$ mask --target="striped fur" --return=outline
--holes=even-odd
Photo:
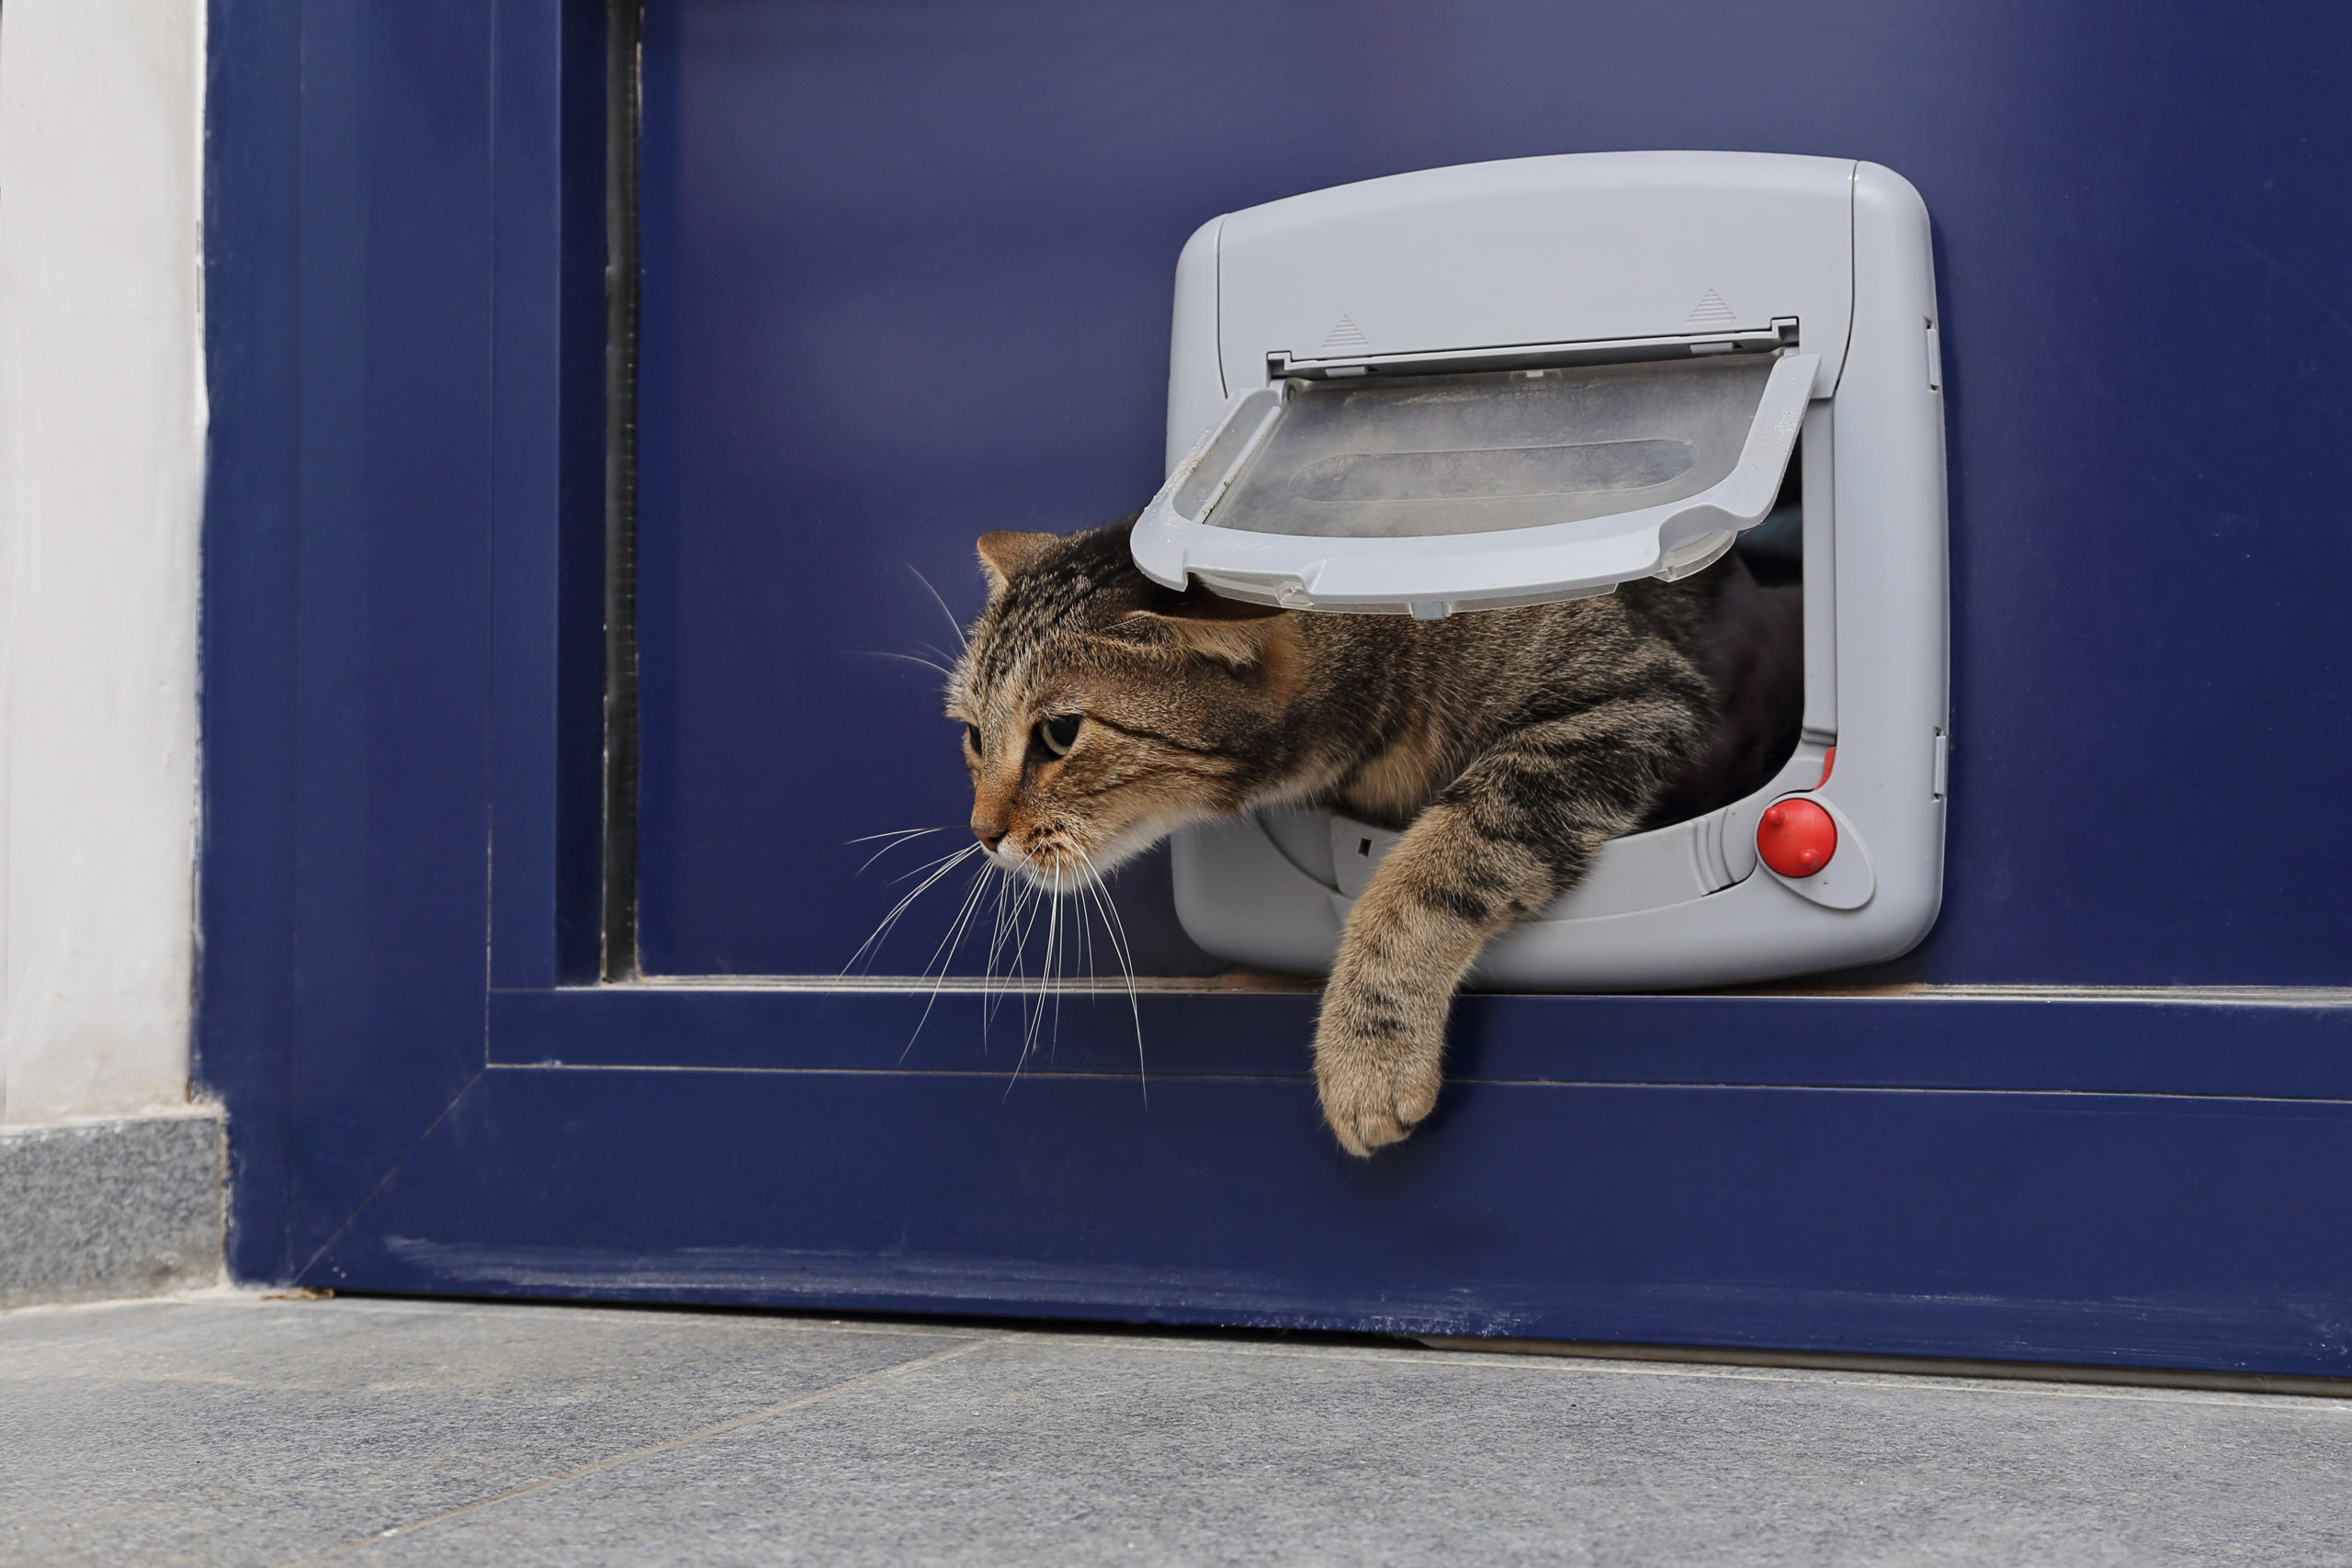
[[[1762,603],[1736,558],[1679,584],[1641,581],[1602,598],[1437,620],[1273,611],[1152,585],[1131,563],[1127,521],[1069,536],[993,533],[980,542],[993,591],[948,687],[947,711],[981,741],[965,748],[975,787],[972,829],[1001,860],[1046,879],[1102,873],[1185,823],[1279,803],[1323,802],[1406,831],[1356,904],[1323,998],[1314,1056],[1323,1111],[1340,1145],[1357,1156],[1404,1137],[1436,1102],[1451,996],[1486,942],[1577,885],[1601,842],[1649,821],[1672,794],[1680,805],[1726,743],[1716,728],[1725,699],[1715,622],[1724,604]],[[1702,792],[1744,792],[1758,762],[1736,757]],[[1043,721],[1082,715],[1068,755],[1055,755]],[[1782,703],[1772,716],[1792,744],[1795,714]]]

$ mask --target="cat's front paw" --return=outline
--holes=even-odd
[[[1371,1027],[1328,1005],[1317,1029],[1315,1062],[1320,1103],[1326,1121],[1346,1152],[1363,1158],[1383,1145],[1401,1141],[1433,1109],[1442,1083],[1442,1039],[1422,1040],[1392,1028]]]

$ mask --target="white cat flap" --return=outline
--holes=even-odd
[[[1771,562],[1802,601],[1802,724],[1747,794],[1610,841],[1579,886],[1489,946],[1474,975],[1480,985],[1565,990],[1724,985],[1865,964],[1901,954],[1933,925],[1942,889],[1949,676],[1942,389],[1930,228],[1919,194],[1889,169],[1851,160],[1750,153],[1645,152],[1566,155],[1423,171],[1292,197],[1215,219],[1192,237],[1177,265],[1164,485],[1131,535],[1137,566],[1159,582],[1307,610],[1441,615],[1603,593],[1634,579],[1693,574],[1736,547],[1748,570]],[[1250,966],[1310,972],[1328,966],[1354,897],[1397,836],[1324,805],[1277,807],[1182,830],[1172,851],[1178,918],[1204,949]],[[1788,857],[1772,824],[1810,823],[1820,863]]]
[[[1220,220],[1206,258],[1189,246],[1184,265],[1214,266],[1219,387],[1228,394],[1137,523],[1132,550],[1146,575],[1174,588],[1193,580],[1225,595],[1299,608],[1438,615],[1578,597],[1640,577],[1699,571],[1771,511],[1809,401],[1834,389],[1850,313],[1849,164],[1713,154],[1622,154],[1516,161],[1401,175],[1280,201]]]

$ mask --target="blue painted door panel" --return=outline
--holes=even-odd
[[[1458,1086],[1431,1125],[1389,1159],[1355,1163],[1320,1136],[1310,1082],[1218,1077],[1162,1079],[1148,1107],[1122,1077],[1052,1074],[1006,1093],[1001,1074],[698,1073],[499,1068],[488,1071],[303,1278],[313,1283],[408,1291],[601,1296],[1790,1348],[2344,1375],[2352,1366],[2344,1259],[2300,1245],[2315,1229],[2340,1235],[2335,1177],[2352,1158],[2352,1109],[2344,1104],[2003,1093],[1505,1084]],[[2284,1183],[2257,1215],[2239,1201],[2254,1168]]]
[[[213,424],[208,505],[201,1077],[231,1105],[238,1276],[377,1288],[1536,1335],[2351,1374],[2352,1010],[2342,992],[2025,991],[1465,999],[1441,1109],[1408,1145],[1357,1165],[1317,1127],[1307,1059],[1314,998],[1188,981],[1064,1005],[1016,1079],[1021,1002],[834,984],[592,986],[601,652],[602,7],[581,1],[214,0],[207,246]],[[1170,265],[1206,214],[1342,179],[1471,158],[1630,146],[1760,147],[1877,158],[1918,182],[1939,220],[1953,484],[1957,734],[1949,902],[1929,946],[1880,980],[2334,986],[2346,972],[2340,592],[2347,430],[2345,17],[2316,6],[2207,19],[2173,8],[1218,6],[868,6],[655,0],[648,11],[643,545],[648,958],[669,974],[832,973],[896,893],[841,840],[965,809],[932,672],[886,658],[951,636],[911,566],[970,612],[969,538],[986,526],[1067,527],[1136,504],[1156,478]],[[1156,974],[1196,973],[1148,866],[1125,890]],[[912,931],[883,967],[911,969],[929,942]]]
[[[979,599],[970,541],[989,527],[1069,529],[1139,506],[1158,486],[1171,265],[1186,235],[1216,212],[1396,170],[1521,155],[1642,147],[1774,150],[1877,160],[1916,182],[1937,222],[1951,477],[1955,750],[1947,900],[1939,929],[1897,975],[1940,981],[2337,983],[2352,946],[2352,838],[2328,812],[2324,782],[2352,776],[2343,619],[2352,534],[2329,525],[2352,486],[2352,226],[2339,173],[2352,159],[2352,10],[2315,5],[2216,14],[2187,6],[1656,6],[1058,3],[982,7],[662,0],[648,10],[641,642],[646,728],[642,910],[650,972],[833,974],[902,889],[851,838],[963,818],[967,790],[933,671],[911,660],[954,643],[917,570],[965,617]],[[1125,900],[1155,973],[1195,972],[1154,871]],[[885,952],[885,969],[920,968],[953,899]]]

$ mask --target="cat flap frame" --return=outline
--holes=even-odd
[[[1768,787],[1704,818],[1612,840],[1576,891],[1490,945],[1473,978],[1485,986],[1569,991],[1731,984],[1863,964],[1905,953],[1929,930],[1940,903],[1948,717],[1948,589],[1940,364],[1928,213],[1915,190],[1891,170],[1846,160],[1735,153],[1610,153],[1517,160],[1399,175],[1290,198],[1211,220],[1178,261],[1168,427],[1170,478],[1134,534],[1137,564],[1157,581],[1299,608],[1433,615],[1606,592],[1623,581],[1701,570],[1767,513],[1793,450],[1801,456],[1805,682],[1803,740]],[[1178,916],[1196,943],[1240,964],[1309,973],[1328,969],[1353,899],[1396,836],[1328,809],[1284,807],[1183,830],[1173,849]],[[1802,796],[1835,825],[1836,851],[1813,875],[1783,876],[1757,854],[1758,820],[1777,801]]]

